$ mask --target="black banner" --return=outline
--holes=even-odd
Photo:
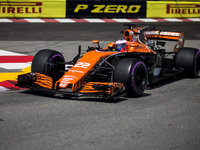
[[[69,18],[146,18],[146,0],[139,0],[141,1],[135,0],[67,0],[66,17]]]

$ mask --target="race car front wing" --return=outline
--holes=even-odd
[[[59,89],[55,87],[54,88],[53,80],[52,78],[43,74],[39,73],[26,73],[28,74],[19,75],[18,77],[18,81],[17,85],[20,87],[26,87],[37,91],[53,93],[62,94],[69,97],[91,96],[111,99],[114,98],[118,98],[118,97],[126,95],[124,86],[122,83],[114,82],[89,82],[85,83],[82,87],[77,89],[74,91],[67,92],[70,90],[64,89]]]

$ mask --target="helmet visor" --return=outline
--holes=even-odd
[[[120,44],[116,44],[116,47],[117,51],[121,51],[122,49],[123,47],[123,50],[126,46],[126,44],[124,43]]]

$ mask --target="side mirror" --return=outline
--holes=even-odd
[[[97,44],[98,45],[98,49],[100,49],[100,47],[99,40],[92,40],[93,44]]]
[[[91,41],[95,44],[99,44],[99,40],[93,40]]]

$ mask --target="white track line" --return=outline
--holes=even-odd
[[[188,18],[188,19],[193,21],[196,22],[200,22],[200,18]]]
[[[0,50],[0,56],[27,56],[24,54],[22,54],[8,51],[2,50]]]
[[[57,21],[61,23],[75,23],[75,21],[71,19],[54,19]]]
[[[7,91],[10,90],[4,87],[0,86],[0,92],[3,91]]]
[[[100,19],[83,19],[91,23],[104,23],[104,21]]]
[[[164,19],[170,22],[184,22],[182,20],[174,18],[166,18]]]
[[[126,22],[124,23],[129,22],[133,22],[131,20],[125,19],[111,19],[117,22],[123,22],[121,23]]]
[[[3,23],[9,23],[9,22],[11,23],[14,22],[8,19],[4,19],[0,18],[0,22]]]
[[[158,22],[158,21],[154,19],[150,19],[146,18],[148,19],[144,18],[146,19],[138,19],[144,22]]]
[[[0,68],[7,69],[23,69],[27,67],[31,66],[31,62],[26,62],[28,63],[0,63]]]
[[[24,19],[30,23],[45,23],[45,21],[41,19]]]

